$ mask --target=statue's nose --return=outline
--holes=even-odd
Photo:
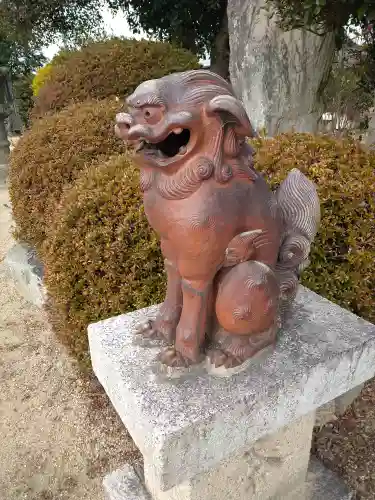
[[[118,137],[124,140],[128,140],[128,136],[130,128],[133,122],[133,119],[131,115],[123,112],[116,115],[116,119],[115,132]]]

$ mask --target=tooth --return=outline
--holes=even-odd
[[[185,154],[187,150],[186,146],[181,146],[179,149],[179,154],[183,155],[184,154]]]
[[[176,128],[172,130],[174,131],[173,132],[176,134],[181,134],[183,132],[183,128]]]

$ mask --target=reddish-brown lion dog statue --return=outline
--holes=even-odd
[[[262,349],[275,343],[277,332],[285,313],[296,294],[300,272],[307,265],[310,246],[318,227],[320,215],[319,202],[314,185],[299,171],[294,169],[274,194],[262,176],[253,169],[252,150],[245,140],[255,134],[243,105],[235,96],[231,87],[224,79],[208,71],[197,70],[174,74],[142,83],[127,100],[128,113],[117,114],[116,134],[134,146],[136,160],[140,168],[145,211],[150,224],[160,236],[168,280],[166,297],[156,319],[146,321],[140,328],[141,333],[150,338],[164,339],[172,346],[161,353],[160,360],[168,366],[185,367],[201,361],[205,351],[214,367],[234,368]]]

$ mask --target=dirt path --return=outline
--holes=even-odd
[[[0,271],[0,498],[6,500],[99,500],[103,499],[102,480],[104,474],[130,460],[138,453],[111,406],[107,404],[101,391],[93,384],[81,380],[73,363],[55,340],[46,323],[45,314],[21,298],[4,272]],[[0,179],[0,262],[13,242],[9,234],[11,219],[7,190]],[[92,398],[87,394],[90,390],[97,394]]]

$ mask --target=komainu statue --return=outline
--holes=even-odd
[[[278,330],[296,294],[300,272],[308,263],[310,247],[319,225],[320,207],[315,187],[298,169],[293,169],[274,194],[263,178],[253,167],[252,150],[246,139],[256,136],[242,103],[236,98],[230,85],[223,79],[205,69],[174,74],[142,83],[127,100],[127,112],[116,115],[116,134],[134,147],[134,157],[139,166],[145,211],[150,224],[160,237],[168,281],[165,300],[155,320],[146,320],[138,331],[146,337],[164,339],[169,345],[160,355],[161,362],[172,367],[185,367],[200,362],[205,355],[215,367],[235,368],[264,348],[275,344]]]

